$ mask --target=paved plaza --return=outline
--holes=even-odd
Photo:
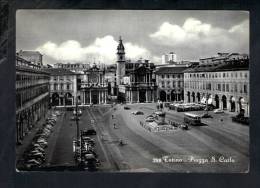
[[[100,161],[100,166],[99,171],[112,172],[120,171],[125,172],[242,172],[248,171],[249,159],[249,126],[247,126],[232,122],[231,118],[232,114],[216,114],[209,112],[214,118],[202,119],[203,126],[190,126],[188,130],[183,130],[178,128],[170,132],[151,132],[139,125],[141,120],[143,122],[146,116],[156,111],[156,103],[141,103],[139,104],[129,104],[123,105],[119,104],[112,107],[109,105],[102,105],[89,107],[85,107],[79,123],[80,130],[93,128],[97,131],[97,135],[92,136],[96,143],[96,152]],[[61,110],[62,113],[52,134],[48,141],[49,145],[46,151],[47,159],[44,166],[75,166],[75,163],[72,143],[76,136],[76,122],[69,119],[73,116],[72,111]],[[172,110],[164,109],[166,113],[166,121],[183,122],[184,112],[177,112]],[[138,110],[144,112],[144,115],[133,115],[132,112]],[[119,140],[123,140],[125,144],[120,146]],[[124,105],[130,107],[128,110],[124,109]],[[193,113],[202,114],[201,110]]]

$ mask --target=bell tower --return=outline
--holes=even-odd
[[[125,74],[125,51],[124,46],[122,42],[121,35],[119,38],[119,43],[117,47],[117,68],[116,81],[117,85],[120,85],[122,79]]]

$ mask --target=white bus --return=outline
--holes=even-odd
[[[194,126],[198,125],[201,125],[201,117],[198,115],[190,113],[185,113],[184,116],[184,123],[190,125],[196,125]]]

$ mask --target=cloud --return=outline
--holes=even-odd
[[[36,49],[45,55],[49,56],[54,59],[58,61],[80,61],[84,60],[85,56],[83,49],[80,44],[79,42],[73,40],[69,40],[65,42],[64,42],[59,45],[56,44],[50,41],[47,42],[41,46]]]
[[[201,22],[200,20],[193,18],[188,18],[182,25],[178,25],[167,22],[162,23],[156,32],[149,35],[152,40],[157,44],[170,47],[174,49],[179,50],[179,55],[184,50],[190,54],[188,56],[198,59],[201,56],[205,56],[212,55],[212,53],[223,52],[225,51],[230,52],[249,52],[249,26],[248,19],[242,22],[227,29],[216,27],[210,24]]]
[[[112,35],[108,35],[101,38],[96,38],[94,42],[86,47],[82,47],[78,41],[73,40],[69,40],[64,42],[59,45],[49,41],[44,44],[36,49],[45,55],[50,57],[57,61],[64,62],[69,62],[67,61],[76,62],[78,61],[83,62],[93,62],[94,60],[109,64],[116,62],[116,51],[118,43]],[[145,48],[136,44],[129,42],[124,43],[126,53],[126,57],[132,59],[137,59],[141,57],[146,58],[151,57],[151,53]]]

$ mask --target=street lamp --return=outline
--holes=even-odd
[[[208,117],[208,105],[209,95],[207,91],[206,96],[206,114]]]
[[[79,126],[78,111],[78,97],[76,94],[76,110],[75,108],[76,112],[76,116],[75,119],[76,117],[76,122],[77,130],[76,131],[77,145],[79,145],[80,135],[79,130]]]

